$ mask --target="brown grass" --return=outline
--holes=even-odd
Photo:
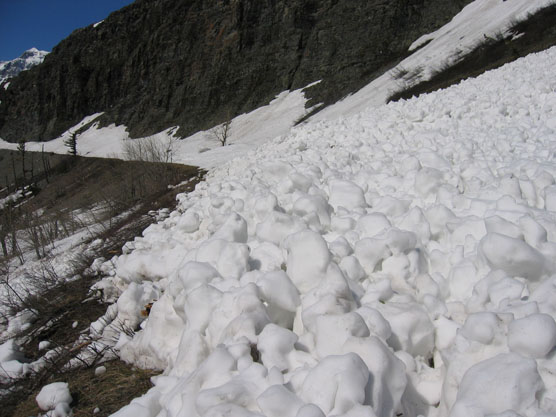
[[[105,159],[76,157],[71,159],[63,169],[59,168],[57,172],[35,197],[27,203],[32,210],[43,209],[45,213],[83,209],[111,200],[119,199],[110,215],[120,214],[122,210],[130,211],[130,215],[108,224],[99,235],[91,236],[90,240],[98,238],[103,239],[103,246],[93,254],[80,257],[72,266],[72,275],[80,275],[80,279],[68,282],[51,276],[48,270],[38,272],[35,281],[44,283],[40,291],[24,297],[24,305],[18,306],[36,309],[39,313],[38,318],[18,339],[28,360],[36,360],[43,352],[38,352],[39,341],[48,340],[53,344],[49,348],[59,347],[63,352],[43,370],[0,387],[11,392],[0,398],[0,415],[26,416],[37,415],[39,411],[35,399],[42,386],[52,382],[63,381],[68,382],[74,401],[72,405],[74,416],[92,416],[96,406],[101,410],[94,416],[106,416],[116,411],[132,399],[145,393],[151,385],[149,379],[154,373],[135,369],[119,361],[112,361],[106,364],[107,370],[105,375],[94,376],[95,364],[68,371],[63,366],[76,355],[79,350],[71,350],[81,333],[86,332],[90,324],[105,312],[106,306],[97,299],[89,299],[88,290],[97,278],[86,273],[94,258],[101,257],[108,259],[120,253],[123,244],[137,236],[154,221],[149,211],[164,208],[174,209],[176,204],[176,194],[191,191],[204,174],[196,168],[174,164],[156,164]],[[135,194],[128,193],[130,184],[137,185]],[[182,183],[182,185],[168,189],[168,184]],[[77,320],[78,326],[71,326]]]
[[[63,375],[50,378],[46,383],[59,382],[67,382],[73,399],[71,404],[74,417],[103,417],[108,416],[130,402],[131,399],[143,395],[152,385],[150,378],[156,374],[151,371],[141,370],[117,360],[103,363],[106,368],[106,373],[96,376],[94,369],[79,369],[68,372]],[[40,411],[35,400],[40,388],[38,388],[25,397],[15,408],[13,412],[13,417],[23,417],[36,416]],[[94,415],[93,411],[97,407],[101,410]]]

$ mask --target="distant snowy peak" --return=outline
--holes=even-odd
[[[20,57],[13,60],[0,62],[0,83],[1,83],[10,78],[17,76],[21,72],[27,70],[36,65],[41,64],[48,53],[47,51],[41,51],[35,48],[31,48],[23,53]]]

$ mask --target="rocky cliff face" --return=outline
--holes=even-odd
[[[221,122],[228,117],[251,110],[268,102],[281,91],[300,88],[318,80],[323,82],[307,90],[312,104],[330,103],[360,88],[401,58],[413,40],[445,23],[470,0],[232,0],[136,0],[133,4],[111,15],[100,24],[78,30],[57,46],[42,64],[15,77],[7,90],[0,91],[0,137],[12,141],[23,139],[50,140],[91,113],[104,112],[103,123],[126,124],[132,136],[151,134],[171,126],[180,125],[179,135],[184,136]]]
[[[48,52],[39,50],[35,48],[31,48],[23,53],[20,57],[10,61],[4,61],[0,62],[0,85],[6,80],[15,77],[21,72],[27,70],[36,65],[40,64],[44,59]]]

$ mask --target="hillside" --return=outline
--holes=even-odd
[[[414,38],[390,64],[370,75],[359,64],[335,59],[352,53],[344,43],[368,6],[344,2],[189,2],[142,0],[90,28],[76,32],[67,42],[86,37],[114,19],[177,24],[173,17],[139,12],[181,4],[202,21],[216,10],[241,10],[236,21],[258,23],[238,29],[239,45],[251,34],[251,53],[263,42],[258,24],[278,16],[303,32],[303,58],[286,83],[290,86],[232,114],[225,107],[224,124],[213,126],[220,116],[210,113],[202,130],[182,139],[185,126],[165,125],[175,116],[170,107],[154,116],[140,93],[136,103],[126,101],[72,120],[52,141],[26,142],[25,151],[42,151],[26,163],[38,165],[46,152],[68,153],[64,141],[76,133],[78,155],[138,159],[133,163],[65,156],[75,167],[22,205],[10,195],[0,202],[38,219],[63,234],[36,251],[29,224],[6,236],[23,243],[1,262],[6,278],[0,282],[0,296],[12,310],[0,313],[0,393],[5,411],[20,417],[45,413],[52,416],[181,417],[546,417],[556,415],[556,101],[554,3],[550,0],[474,0],[441,27]],[[251,77],[225,105],[246,97],[243,90],[255,77],[247,63],[220,74],[226,82]],[[26,170],[19,145],[0,140],[0,148],[12,149],[0,174]],[[55,272],[55,286],[17,300],[17,289]],[[182,88],[151,91],[150,79],[174,81],[172,64],[165,76],[148,72],[142,92],[172,96]],[[224,29],[216,34],[195,32],[197,41],[236,42]],[[157,28],[146,26],[152,33],[150,46],[165,44],[165,59],[172,62],[171,38],[157,38]],[[307,57],[314,67],[302,69],[313,38],[325,39],[317,58]],[[114,33],[121,41],[109,50],[127,68],[123,33]],[[116,126],[123,103],[146,120],[134,118]],[[58,213],[75,220],[76,233],[61,232]],[[148,164],[145,158],[207,167],[208,173],[175,164]],[[213,85],[204,112],[229,93],[226,86],[215,99]],[[374,10],[395,10],[402,2],[372,2]],[[400,8],[415,6],[409,17],[432,2],[407,2]],[[42,65],[15,80],[34,80]],[[205,54],[198,65],[212,81],[212,67],[204,67]],[[23,83],[12,94],[25,104]],[[279,74],[269,59],[263,75]],[[315,84],[312,76],[325,67],[326,77]],[[222,144],[216,137],[223,127],[231,130]],[[331,55],[327,45],[343,44]],[[346,28],[326,27],[341,20]],[[278,46],[269,34],[264,44]],[[339,39],[319,38],[339,32]],[[96,222],[98,210],[108,216]],[[147,66],[159,70],[157,59]],[[58,74],[59,86],[69,84]],[[84,211],[76,203],[87,201]]]
[[[42,65],[14,79],[7,90],[0,92],[0,137],[7,141],[52,139],[91,114],[103,112],[103,124],[125,124],[133,137],[153,134],[173,126],[179,126],[178,135],[183,137],[264,105],[281,92],[302,88],[315,81],[323,80],[307,92],[311,104],[330,103],[358,89],[403,57],[413,40],[438,28],[451,19],[469,0],[445,1],[436,0],[388,1],[375,0],[357,3],[333,0],[284,0],[269,2],[250,0],[215,2],[196,0],[138,0],[129,6],[111,15],[101,23],[78,30],[54,48]]]

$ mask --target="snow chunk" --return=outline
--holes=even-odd
[[[436,169],[432,168],[422,168],[418,173],[415,178],[415,188],[417,192],[420,196],[425,197],[435,194],[437,192],[442,181],[442,173]]]
[[[481,241],[479,245],[479,250],[486,260],[489,265],[492,269],[500,269],[512,276],[522,277],[533,280],[538,280],[545,272],[545,259],[542,254],[523,241],[496,233],[488,233]]]
[[[373,213],[362,216],[358,221],[355,229],[359,234],[361,238],[373,237],[390,228],[391,224],[387,217],[381,213]]]
[[[394,354],[379,338],[372,336],[368,338],[350,338],[343,344],[343,352],[352,352],[358,354],[367,366],[370,375],[369,380],[373,382],[367,389],[367,398],[370,400],[377,417],[389,417],[393,416],[400,405],[402,396],[406,388],[407,380],[404,364]]]
[[[199,228],[200,223],[200,219],[198,214],[189,210],[181,216],[178,221],[176,226],[180,229],[187,233],[191,233],[196,232]]]
[[[284,246],[288,250],[287,267],[287,272],[292,281],[301,292],[305,292],[316,286],[324,277],[331,259],[331,254],[328,249],[326,241],[322,238],[320,234],[306,230],[290,236],[286,241]]]
[[[304,195],[296,200],[293,207],[293,213],[304,219],[309,224],[319,230],[330,227],[331,219],[330,214],[332,210],[331,209],[324,197],[317,195]]]
[[[19,350],[15,342],[15,339],[11,339],[6,342],[0,345],[0,362],[5,362],[15,360],[19,361],[23,360],[24,356]]]
[[[305,402],[315,404],[327,415],[344,414],[357,405],[363,404],[365,400],[365,390],[369,377],[369,372],[365,364],[358,355],[351,353],[339,356],[329,356],[325,358],[314,368],[308,374],[304,381],[299,395]]]
[[[284,385],[272,385],[257,398],[257,403],[266,416],[271,417],[294,417],[299,416],[298,411],[303,406],[303,402],[293,393],[287,389]]]
[[[246,243],[248,235],[247,230],[247,224],[245,220],[240,215],[236,213],[232,213],[225,222],[213,236],[214,239],[220,239],[225,240],[231,242]]]
[[[433,351],[434,345],[434,328],[431,321],[423,307],[414,302],[400,303],[388,302],[384,304],[377,304],[376,308],[390,324],[392,330],[392,334],[387,343],[396,350],[403,350],[415,356],[429,357]]]
[[[550,315],[546,314],[533,314],[511,322],[508,328],[508,345],[511,351],[533,358],[543,358],[551,351],[556,344],[556,323]]]
[[[220,275],[216,269],[208,263],[200,262],[190,261],[180,268],[177,274],[178,281],[186,292],[187,293],[201,285],[210,283],[215,278],[220,277]]]
[[[489,414],[501,413],[507,410],[512,410],[525,415],[527,411],[537,405],[536,395],[543,387],[543,383],[537,370],[536,362],[532,359],[526,359],[514,353],[508,353],[498,355],[490,359],[485,360],[471,367],[465,374],[460,384],[456,401],[450,413],[450,417],[483,416]]]
[[[107,370],[105,366],[100,366],[96,367],[94,372],[95,376],[99,376],[105,374]]]
[[[271,323],[266,325],[259,337],[257,346],[261,354],[263,364],[269,369],[275,367],[281,371],[288,370],[290,366],[288,359],[288,354],[294,350],[294,345],[299,338],[291,331]]]
[[[249,258],[249,251],[248,246],[242,243],[232,242],[220,239],[208,240],[200,246],[197,252],[196,261],[201,262],[208,262],[224,277],[239,279],[243,274],[249,270],[248,262]]]
[[[343,207],[349,210],[368,207],[365,199],[364,192],[357,184],[347,180],[334,179],[330,181],[329,185],[330,195],[329,203],[337,210],[339,207]]]
[[[320,357],[325,357],[336,353],[340,351],[342,346],[347,339],[353,336],[364,337],[371,335],[363,318],[358,314],[354,312],[350,312],[342,315],[329,315],[325,314],[316,318],[316,351]]]
[[[299,293],[288,276],[284,271],[276,271],[265,274],[257,283],[261,290],[264,297],[268,303],[277,305],[279,307],[291,312],[295,312],[300,303]]]
[[[23,363],[24,359],[24,355],[20,351],[14,339],[11,339],[1,345],[0,346],[0,382],[4,377],[9,378],[17,378],[24,374],[27,370],[27,365]]]
[[[482,312],[469,315],[466,320],[464,325],[461,330],[463,335],[469,340],[476,341],[483,344],[490,344],[494,338],[499,323],[495,314],[488,312]]]
[[[283,241],[287,236],[306,229],[306,224],[300,219],[281,212],[272,211],[263,222],[258,223],[256,227],[256,235],[260,240],[273,243],[276,245],[281,245]]]
[[[66,404],[69,409],[69,404],[73,401],[69,390],[68,383],[64,382],[57,382],[44,386],[36,397],[37,405],[44,411],[54,410],[58,411],[58,406],[61,404]],[[69,415],[65,413],[59,417]]]

